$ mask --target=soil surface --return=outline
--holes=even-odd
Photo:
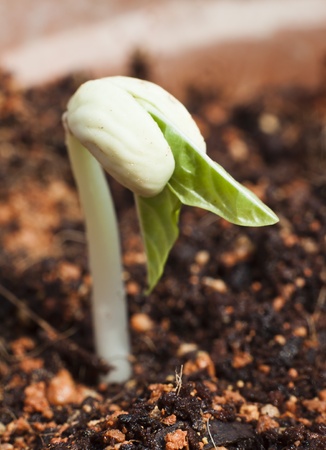
[[[281,223],[272,227],[254,229],[238,227],[199,209],[183,208],[180,238],[170,256],[163,278],[149,298],[144,295],[145,279],[144,255],[131,194],[110,180],[118,211],[124,254],[124,275],[128,295],[132,344],[133,378],[124,385],[108,386],[98,381],[106,366],[94,355],[90,309],[91,282],[88,271],[83,221],[65,148],[61,119],[67,100],[84,79],[80,76],[70,77],[55,84],[23,92],[18,91],[9,75],[1,74],[0,91],[0,243],[0,316],[0,449],[182,450],[237,449],[326,449],[326,240],[326,77],[321,80],[320,89],[308,92],[291,87],[270,91],[246,104],[231,106],[215,86],[210,92],[189,86],[187,105],[205,136],[210,156],[221,164],[237,179],[249,187],[278,214]],[[147,78],[146,66],[139,61],[134,64],[132,74]]]

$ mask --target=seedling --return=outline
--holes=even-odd
[[[134,193],[147,259],[148,293],[153,289],[161,276],[169,253],[178,236],[178,220],[182,204],[199,207],[210,211],[235,224],[249,226],[262,226],[277,223],[278,217],[252,193],[233,179],[224,169],[207,156],[204,140],[191,116],[182,104],[160,87],[152,83],[128,77],[110,77],[86,82],[80,87],[70,100],[63,118],[66,134],[66,141],[85,217],[89,248],[90,268],[93,280],[93,315],[97,353],[113,367],[106,380],[112,382],[123,382],[129,378],[131,371],[128,358],[130,350],[125,295],[121,275],[122,269],[118,227],[110,192],[101,166],[118,181]]]

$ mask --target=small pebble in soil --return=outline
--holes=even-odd
[[[136,332],[139,333],[145,333],[152,330],[154,327],[154,323],[148,315],[144,313],[135,313],[137,314],[133,314],[130,320],[130,324],[132,329]]]
[[[165,438],[166,446],[165,445],[166,450],[180,450],[184,449],[187,445],[187,431],[177,430],[175,431],[167,434]]]
[[[75,383],[70,373],[66,370],[62,368],[50,381],[48,385],[47,392],[47,398],[50,404],[57,405],[63,405],[71,403],[76,403],[81,400],[78,394]]]

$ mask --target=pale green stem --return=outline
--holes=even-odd
[[[128,359],[130,350],[128,328],[127,310],[124,287],[123,288],[120,242],[116,216],[110,192],[101,166],[86,148],[73,136],[67,131],[66,140],[73,171],[80,197],[81,204],[85,217],[89,254],[90,267],[93,283],[93,292],[92,309],[96,347],[98,355],[110,364],[114,368],[104,380],[110,382],[125,382],[130,376],[131,372],[130,363]]]

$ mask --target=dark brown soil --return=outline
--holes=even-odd
[[[326,239],[326,99],[325,80],[321,80],[321,88],[313,93],[291,87],[267,92],[249,104],[230,108],[215,86],[211,92],[190,88],[188,104],[207,140],[209,153],[239,180],[254,190],[280,217],[279,225],[261,229],[239,228],[201,210],[184,208],[181,220],[181,235],[169,259],[164,276],[151,296],[141,294],[145,285],[144,258],[131,194],[111,181],[121,225],[126,284],[129,300],[134,376],[125,386],[107,386],[97,382],[104,365],[94,356],[89,302],[90,286],[82,219],[64,144],[61,116],[68,98],[82,81],[82,77],[71,77],[53,85],[20,93],[10,78],[2,73],[0,89],[0,243],[0,312],[1,316],[0,357],[0,449],[91,449],[150,450],[206,449],[326,449]]]

